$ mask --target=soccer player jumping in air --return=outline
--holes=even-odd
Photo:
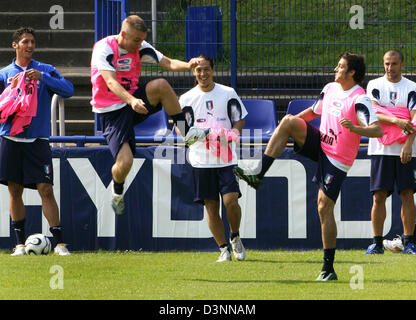
[[[115,162],[112,168],[113,188],[112,206],[117,216],[124,213],[124,182],[131,168],[136,148],[135,141],[134,126],[142,122],[152,114],[160,111],[163,107],[173,120],[175,124],[181,121],[185,124],[185,134],[188,134],[188,128],[176,95],[173,89],[165,79],[154,79],[145,84],[141,79],[139,83],[142,62],[157,64],[168,71],[184,71],[189,70],[198,64],[198,59],[194,58],[187,62],[169,58],[158,51],[145,40],[147,36],[147,28],[144,22],[139,16],[131,15],[124,20],[119,34],[109,36],[100,40],[94,45],[91,63],[92,101],[93,112],[97,113],[102,124],[103,134],[106,138]],[[193,128],[186,137],[185,142],[194,138],[204,137],[204,131]]]

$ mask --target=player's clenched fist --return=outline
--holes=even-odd
[[[132,103],[130,104],[133,110],[138,113],[143,114],[147,114],[148,112],[147,108],[145,107],[145,103],[140,99],[134,99]]]

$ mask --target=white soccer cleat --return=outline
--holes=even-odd
[[[385,249],[389,251],[394,253],[398,253],[402,252],[404,248],[402,240],[400,236],[398,236],[392,240],[383,240],[383,245]]]
[[[222,262],[231,261],[231,254],[228,248],[229,247],[223,247],[225,248],[220,248],[220,252],[221,252],[219,257],[216,262]]]
[[[124,196],[113,193],[112,198],[112,202],[111,204],[114,211],[116,215],[122,215],[124,212],[124,206],[125,208],[124,201]]]
[[[236,259],[240,261],[242,261],[245,259],[246,255],[246,251],[239,236],[238,236],[234,238],[234,239],[230,241],[232,248],[233,254]]]
[[[12,252],[11,256],[17,256],[24,255],[26,254],[25,249],[25,245],[21,244],[18,244],[13,250],[13,254]]]
[[[185,145],[189,147],[189,146],[193,144],[197,141],[205,138],[209,133],[209,129],[203,129],[195,127],[191,127],[186,135],[184,139]]]
[[[54,249],[54,253],[55,255],[64,256],[72,254],[67,250],[66,244],[60,243],[59,245],[58,243]]]

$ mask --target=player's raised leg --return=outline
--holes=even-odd
[[[292,138],[300,148],[304,145],[307,132],[307,126],[305,121],[298,117],[291,115],[286,115],[276,128],[267,145],[266,149],[258,166],[254,169],[235,167],[234,171],[237,176],[247,182],[253,189],[258,189],[261,185],[263,177],[275,160],[285,149],[289,139]]]
[[[157,105],[161,103],[167,113],[172,119],[179,133],[185,136],[185,142],[188,146],[200,139],[205,138],[209,132],[193,126],[192,132],[188,132],[190,128],[183,112],[181,108],[177,97],[174,91],[168,82],[164,79],[156,79],[149,82],[146,86],[146,94],[150,104],[153,105]],[[183,128],[184,132],[181,132],[181,128]]]

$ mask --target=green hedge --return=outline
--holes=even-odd
[[[328,71],[336,64],[338,55],[345,51],[357,52],[366,55],[369,72],[382,72],[382,58],[385,51],[391,48],[401,49],[405,56],[408,73],[414,73],[416,66],[416,34],[414,30],[416,25],[416,1],[398,0],[359,0],[355,1],[345,0],[313,0],[237,0],[237,33],[238,71],[315,71]],[[158,49],[169,56],[181,59],[186,59],[185,27],[186,9],[187,5],[220,5],[223,13],[223,55],[217,63],[227,69],[230,64],[230,22],[229,1],[222,0],[214,1],[210,0],[190,1],[172,1],[170,8],[164,8],[164,21],[158,22]],[[365,20],[364,29],[352,29],[349,22],[355,14],[349,12],[352,5],[362,6]]]

